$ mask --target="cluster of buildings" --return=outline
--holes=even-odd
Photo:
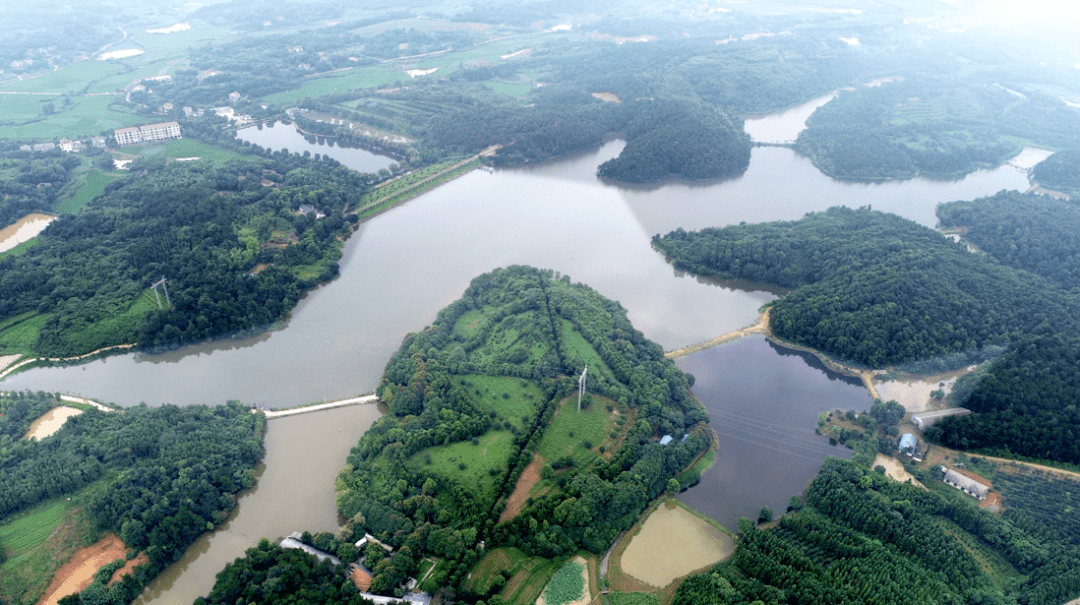
[[[180,126],[176,121],[117,129],[113,132],[117,145],[130,145],[145,142],[160,141],[177,138],[181,138]]]
[[[429,605],[432,598],[429,594],[421,592],[417,593],[410,591],[418,584],[412,577],[406,587],[409,591],[399,598],[382,596],[367,592],[370,587],[373,573],[363,565],[359,563],[350,563],[350,576],[363,597],[379,605]],[[328,559],[335,565],[342,565],[340,559],[330,554],[302,542],[302,533],[295,532],[280,542],[280,546],[284,548],[300,549],[315,556],[321,561]],[[389,553],[393,553],[393,547],[383,543],[365,532],[365,536],[354,544],[362,550],[368,543],[376,543]]]
[[[97,148],[106,148],[106,138],[102,136],[98,136],[85,140],[74,140],[66,138],[60,139],[58,143],[42,143],[21,145],[19,149],[23,151],[40,151],[45,152],[50,151],[59,147],[62,151],[69,152],[79,152],[84,150],[89,146]]]

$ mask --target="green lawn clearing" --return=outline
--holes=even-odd
[[[427,448],[416,453],[410,458],[411,462],[422,468],[433,471],[439,476],[448,478],[470,488],[480,487],[484,494],[490,497],[493,493],[495,477],[490,471],[500,472],[505,468],[512,448],[513,435],[508,431],[496,430],[486,433],[477,439],[476,446],[470,441],[465,441]]]

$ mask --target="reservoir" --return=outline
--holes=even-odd
[[[32,369],[4,379],[4,389],[60,391],[125,405],[219,403],[233,398],[267,407],[352,397],[373,390],[389,357],[407,333],[420,330],[433,321],[438,310],[458,298],[475,276],[501,266],[524,264],[557,270],[623,304],[636,328],[667,349],[698,343],[756,322],[758,307],[776,297],[770,292],[708,282],[676,271],[650,246],[650,236],[677,228],[694,229],[756,221],[790,220],[839,204],[890,211],[932,227],[936,203],[989,195],[1003,189],[1027,189],[1026,174],[1010,166],[976,172],[959,181],[914,180],[876,184],[851,184],[832,180],[789,148],[755,147],[748,171],[739,177],[715,183],[667,183],[644,188],[619,187],[596,179],[596,166],[620,152],[623,143],[615,141],[587,153],[531,167],[469,173],[361,225],[345,246],[339,278],[307,295],[282,329],[246,339],[216,341],[155,355],[140,353],[115,356],[74,367]]]
[[[842,446],[830,446],[827,437],[815,434],[818,414],[835,409],[868,411],[873,402],[859,379],[839,375],[828,370],[812,355],[777,346],[759,334],[681,357],[676,362],[679,368],[695,376],[694,393],[704,404],[710,416],[710,425],[719,437],[719,448],[714,465],[702,475],[700,483],[679,495],[678,499],[735,532],[740,516],[756,520],[762,505],[768,505],[778,517],[785,511],[792,495],[800,494],[816,475],[826,455],[850,458],[853,452]]]
[[[221,340],[154,355],[139,353],[110,357],[79,366],[33,369],[4,379],[2,388],[59,391],[123,405],[221,403],[233,399],[272,408],[355,396],[375,389],[388,359],[406,334],[430,325],[438,310],[460,297],[472,278],[498,267],[521,263],[556,270],[622,304],[636,328],[668,350],[695,343],[756,323],[759,307],[777,297],[759,285],[700,279],[675,270],[650,244],[650,236],[680,227],[690,229],[758,221],[789,220],[839,204],[890,211],[932,227],[936,203],[993,194],[1002,189],[1028,189],[1026,174],[1010,166],[976,172],[959,181],[915,180],[877,184],[840,183],[824,175],[789,148],[755,147],[747,172],[731,179],[705,183],[673,182],[630,188],[597,180],[596,166],[620,153],[624,143],[615,140],[594,150],[533,166],[468,173],[361,225],[346,244],[339,278],[307,295],[281,329],[250,338]],[[704,474],[701,484],[681,495],[686,502],[731,528],[740,516],[754,517],[764,503],[779,513],[815,474],[824,455],[849,455],[849,451],[813,434],[817,412],[835,408],[869,409],[866,390],[826,374],[807,360],[756,336],[685,357],[678,364],[698,377],[694,390],[708,408],[722,445],[716,466]],[[187,605],[209,591],[216,573],[263,537],[274,538],[298,530],[336,530],[333,483],[351,448],[378,414],[374,406],[356,406],[269,421],[263,473],[225,525],[205,536],[148,588],[139,605]],[[296,134],[300,142],[283,143],[292,152],[330,153],[335,147],[313,144]],[[296,131],[281,125],[253,133]]]

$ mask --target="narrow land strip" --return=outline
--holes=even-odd
[[[808,347],[785,341],[774,335],[769,328],[769,316],[770,308],[766,307],[761,313],[757,322],[753,325],[730,332],[704,342],[666,352],[665,357],[671,359],[675,359],[754,334],[764,334],[771,342],[784,347],[809,353],[814,355],[830,370],[843,375],[859,378],[873,399],[879,399],[880,397],[873,383],[873,372],[869,370],[852,368],[839,363],[813,348]]]
[[[298,407],[284,410],[266,411],[262,412],[267,419],[271,419],[300,414],[315,412],[341,407],[370,403],[374,403],[378,401],[378,396],[373,394],[308,406]],[[259,410],[252,410],[255,412]]]

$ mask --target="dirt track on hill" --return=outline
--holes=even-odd
[[[126,548],[121,540],[114,534],[110,533],[93,545],[78,550],[69,561],[57,570],[52,582],[36,605],[54,605],[64,597],[78,592],[90,584],[95,573],[103,566],[125,556]]]
[[[533,461],[526,467],[519,478],[514,490],[509,499],[506,507],[499,519],[499,523],[510,520],[517,516],[523,509],[530,491],[540,479],[540,470],[544,463],[544,459],[536,453]]]

